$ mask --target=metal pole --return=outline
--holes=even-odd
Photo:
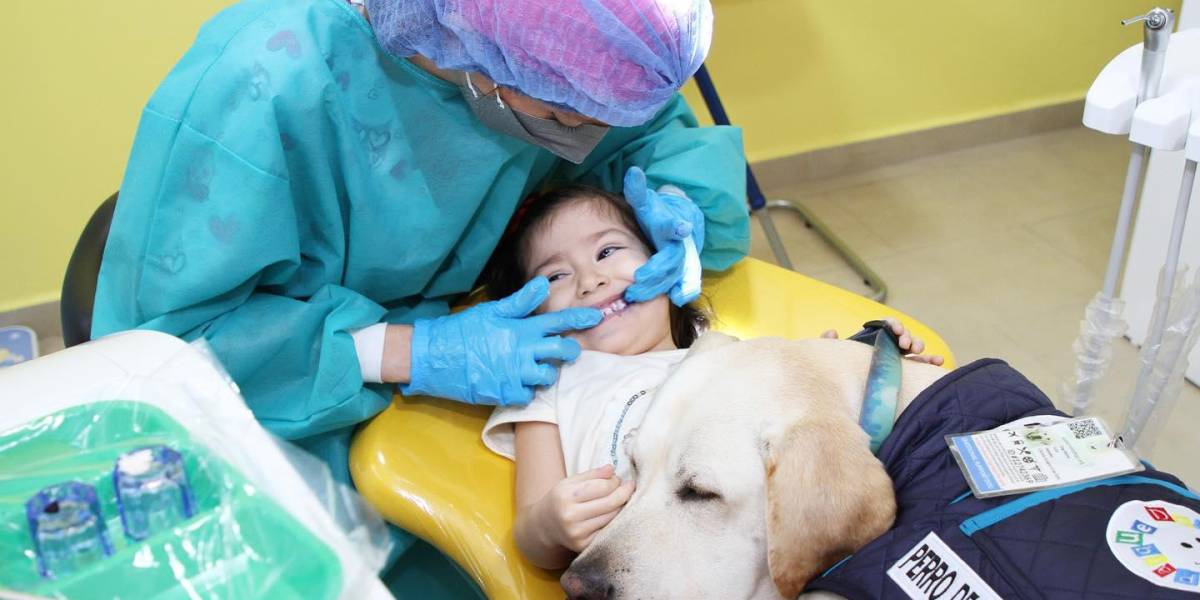
[[[1174,289],[1184,230],[1197,168],[1196,161],[1188,160],[1185,164],[1180,190],[1160,286],[1151,324],[1143,348],[1143,362],[1134,390],[1134,395],[1130,400],[1130,409],[1123,435],[1125,443],[1129,446],[1134,446],[1145,427],[1160,397],[1163,386],[1156,392],[1151,389],[1150,382],[1167,323],[1167,318]]]
[[[1149,153],[1149,148],[1133,142],[1129,158],[1123,193],[1104,281],[1102,292],[1106,298],[1114,297],[1122,269],[1126,249],[1141,181],[1144,164]]]
[[[1104,301],[1110,301],[1115,297],[1117,284],[1120,278],[1126,249],[1141,180],[1144,163],[1150,151],[1146,146],[1133,143],[1129,158],[1123,194],[1101,294]],[[1072,400],[1072,414],[1079,416],[1087,412],[1097,378],[1079,378]],[[1092,345],[1081,345],[1083,353],[1078,360],[1098,361],[1097,357],[1087,356],[1089,350],[1096,350]],[[1111,340],[1107,340],[1104,345],[1111,346]],[[1075,371],[1080,373],[1080,366]]]

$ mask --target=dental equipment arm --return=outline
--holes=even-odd
[[[1115,296],[1144,167],[1150,149],[1133,141],[1129,159],[1122,198],[1102,290],[1087,307],[1080,334],[1073,347],[1077,354],[1075,380],[1065,387],[1063,400],[1071,405],[1073,414],[1081,415],[1087,412],[1095,384],[1105,373],[1111,360],[1112,339],[1124,331],[1125,324],[1121,316],[1123,305]],[[1169,9],[1155,8],[1144,15],[1123,21],[1123,25],[1144,21],[1144,41],[1142,47],[1137,96],[1128,110],[1130,121],[1137,105],[1157,95],[1164,69],[1166,54],[1174,21],[1174,14]],[[1106,74],[1102,72],[1089,92],[1089,104],[1085,106],[1084,123],[1090,127],[1111,133],[1123,133],[1129,130],[1114,122],[1098,123],[1097,112],[1090,111],[1092,95]]]

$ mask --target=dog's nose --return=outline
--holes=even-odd
[[[569,600],[610,600],[614,594],[614,588],[610,583],[603,568],[598,568],[595,562],[588,561],[581,564],[577,563],[567,570],[559,581],[567,594]]]

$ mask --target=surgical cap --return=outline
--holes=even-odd
[[[367,0],[368,13],[377,39],[390,54],[402,57],[420,54],[444,69],[481,72],[498,84],[551,104],[619,127],[647,123],[702,64],[711,42],[712,14],[708,0]]]

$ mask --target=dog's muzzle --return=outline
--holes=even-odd
[[[576,560],[563,575],[560,580],[560,584],[566,592],[569,600],[609,600],[615,597],[615,589],[609,577],[608,561],[606,555],[602,552],[596,552],[580,560]]]

